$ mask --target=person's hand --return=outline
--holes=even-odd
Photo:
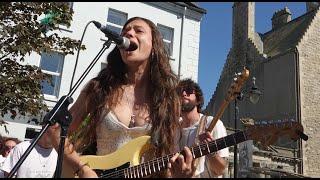
[[[214,139],[211,133],[207,131],[206,132],[199,135],[198,137],[200,142],[203,143],[208,143],[214,140]],[[216,153],[216,152],[209,155],[207,155],[208,158],[212,158],[216,157]]]
[[[79,178],[98,178],[97,174],[92,169],[87,166],[83,166],[83,167],[79,173]]]
[[[207,143],[213,141],[214,139],[211,133],[207,131],[206,132],[199,135],[198,137],[200,142],[205,143]]]
[[[176,153],[171,159],[170,157],[170,161],[168,164],[168,170],[167,174],[172,177],[191,177],[193,176],[196,169],[194,165],[194,163],[191,151],[190,150],[188,147],[184,147],[185,158],[182,154]]]

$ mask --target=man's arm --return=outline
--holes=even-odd
[[[227,166],[227,160],[226,162],[225,158],[219,156],[221,155],[216,154],[212,155],[208,155],[206,159],[207,162],[208,160],[209,171],[210,169],[212,173],[216,176],[218,176],[223,175],[224,171]]]

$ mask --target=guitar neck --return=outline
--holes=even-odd
[[[215,126],[218,120],[219,119],[220,119],[223,114],[224,110],[225,110],[229,103],[228,101],[224,100],[222,103],[222,104],[217,112],[214,117],[209,126],[206,130],[210,132],[211,133]]]
[[[161,171],[167,168],[167,164],[170,160],[175,154],[176,153],[172,154],[171,154],[145,162],[136,166],[131,167],[119,170],[104,176],[102,177],[116,177],[135,178],[139,178],[153,174]],[[208,143],[202,143],[196,146],[190,147],[191,152],[194,159],[213,153],[225,148],[245,141],[248,140],[247,137],[246,131],[240,131],[235,133],[216,140],[212,141]],[[184,151],[180,151],[179,153],[185,155]]]

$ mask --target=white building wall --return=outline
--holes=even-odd
[[[151,3],[129,2],[74,2],[73,7],[74,13],[70,28],[60,26],[68,31],[57,31],[63,36],[67,36],[71,38],[80,40],[82,36],[84,29],[88,22],[94,20],[99,22],[104,25],[107,23],[108,9],[110,8],[121,11],[128,14],[128,19],[135,16],[139,16],[149,19],[157,25],[158,23],[174,29],[173,46],[173,53],[171,57],[170,63],[174,72],[178,74],[180,54],[180,42],[183,11],[183,7],[170,3]],[[200,30],[200,20],[201,14],[188,9],[186,18],[185,18],[183,27],[183,41],[181,63],[181,74],[180,78],[191,78],[198,82],[198,66]],[[86,46],[86,50],[80,52],[73,84],[76,82],[95,57],[102,47],[104,42],[102,39],[106,40],[107,39],[102,32],[95,27],[92,22],[88,27],[82,43]],[[74,52],[74,55],[69,55],[65,56],[60,85],[59,97],[45,96],[46,102],[49,107],[53,107],[61,96],[65,95],[69,92],[71,80],[75,64],[76,56],[77,52]],[[97,63],[93,68],[77,90],[73,95],[74,101],[79,96],[80,91],[89,80],[97,75],[101,69],[101,64],[106,62],[106,58],[109,52],[115,47],[113,43],[110,48],[106,50]],[[33,53],[25,60],[30,64],[39,66],[41,57],[37,53]],[[194,15],[195,15],[195,18],[189,18]],[[6,118],[6,120],[11,120]]]

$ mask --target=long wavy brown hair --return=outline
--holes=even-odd
[[[129,23],[135,20],[142,20],[148,24],[151,29],[152,37],[152,47],[154,54],[150,56],[149,61],[150,59],[150,93],[151,97],[149,107],[150,111],[151,129],[149,134],[152,138],[153,142],[157,147],[157,155],[162,155],[172,152],[175,143],[175,139],[179,137],[180,129],[179,131],[180,104],[179,97],[176,92],[176,88],[178,84],[178,78],[173,72],[170,65],[168,53],[166,52],[161,35],[154,23],[147,19],[139,17],[133,17],[127,21],[124,27]],[[87,142],[91,142],[95,140],[96,131],[95,133],[96,125],[107,106],[109,110],[116,105],[117,101],[122,95],[121,86],[129,83],[127,66],[122,60],[119,49],[116,46],[109,54],[107,58],[107,67],[101,70],[97,77],[93,78],[85,87],[84,91],[87,95],[86,100],[86,106],[89,107],[90,116],[91,120],[85,129],[91,129],[86,136],[87,141],[83,141],[82,146]]]

